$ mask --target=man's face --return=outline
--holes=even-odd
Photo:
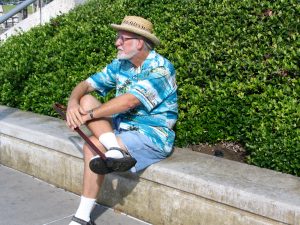
[[[138,36],[132,33],[124,31],[119,31],[116,38],[115,45],[116,46],[118,51],[117,56],[118,59],[125,59],[129,60],[133,58],[138,52],[137,43],[138,45]]]

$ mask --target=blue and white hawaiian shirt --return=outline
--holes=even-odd
[[[175,76],[175,70],[171,62],[152,50],[140,68],[136,68],[129,60],[123,60],[115,59],[100,72],[96,73],[87,79],[87,80],[95,89],[100,95],[105,96],[108,92],[114,88],[116,89],[116,96],[126,93],[132,94],[139,99],[142,104],[133,109],[113,116],[120,118],[120,128],[127,130],[135,130],[142,133],[147,136],[167,155],[171,152],[174,143],[175,135],[172,129],[178,117],[177,92],[177,88]]]

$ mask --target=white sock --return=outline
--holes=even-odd
[[[91,212],[93,209],[96,199],[87,198],[83,196],[81,196],[81,199],[80,204],[76,212],[75,217],[76,217],[85,221],[90,221],[90,216]],[[71,222],[69,225],[81,225],[76,222],[72,221]]]
[[[117,139],[114,133],[110,132],[108,132],[101,135],[100,134],[99,140],[105,147],[105,148],[109,150],[110,149],[115,147],[120,148],[121,148],[117,141]],[[118,150],[110,150],[105,153],[105,156],[112,158],[123,158],[123,154]]]
[[[120,148],[120,145],[119,145],[115,134],[111,132],[106,132],[108,133],[105,133],[101,135],[100,134],[99,141],[102,142],[100,143],[104,145],[106,149],[110,149],[111,148],[116,147]]]
[[[107,157],[114,158],[119,159],[117,158],[122,158],[124,157],[122,153],[121,154],[120,150],[110,150],[106,152],[105,155]]]

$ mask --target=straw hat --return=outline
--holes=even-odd
[[[154,45],[159,45],[160,43],[159,39],[153,34],[153,24],[149,21],[141,17],[133,16],[125,16],[125,17],[122,22],[121,25],[113,24],[111,24],[111,27],[117,30],[121,30],[131,32],[137,34],[146,38],[151,41]]]

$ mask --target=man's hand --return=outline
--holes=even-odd
[[[79,102],[82,97],[86,94],[94,90],[92,86],[87,82],[86,81],[82,81],[74,88],[69,99],[68,104],[66,116],[67,121],[67,125],[73,130],[83,124],[87,121],[91,119],[88,114],[88,112],[84,111],[80,106]]]
[[[79,127],[84,124],[89,120],[91,119],[88,113],[81,108],[79,104],[71,104],[73,105],[68,105],[66,116],[67,118],[67,125],[73,130],[77,127]]]

